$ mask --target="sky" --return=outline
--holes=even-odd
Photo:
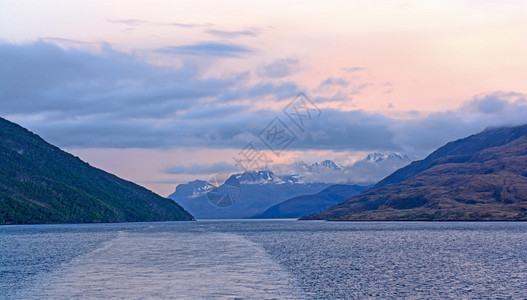
[[[266,165],[285,164],[301,161],[311,163],[331,158],[342,165],[351,164],[372,151],[402,152],[415,159],[422,158],[449,141],[474,134],[491,126],[527,124],[527,2],[511,0],[403,1],[236,1],[57,1],[0,0],[0,116],[17,123],[95,166],[142,185],[164,196],[174,191],[176,185],[197,178],[206,179],[215,173],[241,171],[249,150],[265,157]],[[285,130],[281,140],[269,141],[271,129]],[[302,116],[293,113],[300,107],[306,108]]]

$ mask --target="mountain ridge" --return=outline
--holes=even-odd
[[[177,186],[175,192],[167,197],[179,203],[198,219],[209,219],[250,218],[265,211],[269,207],[296,196],[319,192],[330,185],[323,183],[300,182],[295,175],[277,175],[267,169],[261,171],[247,172],[230,175],[223,184],[217,186],[206,181],[197,180]],[[198,193],[198,189],[209,185],[212,189],[204,189]],[[237,195],[231,195],[234,190]]]
[[[352,186],[370,186],[385,176],[388,171],[392,172],[399,166],[406,165],[409,159],[405,154],[390,152],[375,152],[349,166],[344,166],[328,159],[310,164],[301,161],[286,165],[278,165],[279,174],[269,170],[252,171],[229,175],[224,185],[219,184],[215,174],[209,181],[195,180],[177,186],[174,192],[167,197],[175,200],[191,213],[198,218],[250,218],[264,214],[267,209],[293,198],[303,196],[309,198],[310,205],[315,208],[324,209],[344,199],[341,193],[329,196],[325,194],[318,197],[321,203],[317,203],[317,196],[313,196],[329,186],[337,184]],[[306,213],[315,212],[303,203],[298,203]],[[357,193],[353,187],[347,196],[355,195]],[[240,195],[231,197],[233,191]],[[349,181],[354,178],[361,182]],[[235,185],[225,184],[231,182]],[[384,174],[381,178],[378,174]],[[343,183],[342,177],[346,178]],[[339,179],[335,183],[334,179]],[[294,216],[299,217],[304,214]]]
[[[502,145],[508,141],[510,141],[523,135],[527,135],[527,125],[521,125],[523,126],[511,127],[512,126],[504,127],[492,127],[486,128],[483,132],[476,134],[450,142],[441,147],[422,160],[413,162],[407,167],[399,169],[375,185],[377,188],[394,182],[402,181],[402,178],[407,178],[431,166],[432,162],[441,157],[444,157],[447,151],[454,151],[453,155],[462,155],[456,158],[458,161],[463,159],[467,155],[460,152],[462,151],[469,152],[471,151],[482,150],[486,145],[487,147],[492,144],[485,143],[485,140],[480,139],[490,132],[495,133],[498,138],[492,145],[496,146]],[[480,141],[467,149],[463,147],[459,144],[460,143],[472,140]],[[516,132],[511,135],[506,133],[508,128],[520,128],[521,132]],[[425,163],[415,168],[411,168],[412,165],[416,165],[421,162]],[[451,162],[455,162],[453,159]]]
[[[315,194],[297,196],[284,201],[269,208],[261,214],[253,217],[254,218],[298,218],[304,215],[321,211],[326,209],[340,202],[369,188],[369,186],[335,184]]]
[[[76,157],[48,143],[40,137],[19,125],[4,119],[0,118],[0,184],[0,224],[59,223],[116,222],[151,221],[193,220],[192,216],[176,203],[142,187],[99,169],[93,167]]]
[[[301,219],[352,220],[527,220],[527,125],[512,127],[489,128],[478,134],[447,143],[422,160],[414,162],[407,166],[396,171],[382,180],[372,188],[319,213],[305,216]]]

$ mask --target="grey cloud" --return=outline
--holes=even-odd
[[[264,65],[258,67],[256,71],[259,76],[266,78],[282,78],[290,75],[294,73],[298,70],[299,64],[299,60],[292,58],[284,58],[276,60],[272,63]]]
[[[158,53],[185,55],[204,56],[237,57],[240,57],[245,54],[253,53],[253,50],[244,46],[232,44],[216,42],[200,42],[202,43],[191,44],[193,45],[171,46],[165,47],[157,50]]]
[[[319,103],[328,102],[339,101],[337,102],[343,101],[347,101],[352,100],[352,97],[350,95],[346,94],[341,91],[338,91],[338,92],[330,96],[324,97],[318,97],[314,100]]]
[[[394,141],[395,133],[389,128],[393,120],[380,114],[375,114],[364,112],[359,110],[346,112],[332,109],[323,109],[319,117],[306,123],[305,132],[299,135],[298,141],[292,145],[293,148],[304,149],[318,149],[322,150],[326,149],[339,150],[356,150],[367,151],[376,149],[381,150],[391,150],[396,151],[402,149]]]
[[[358,95],[362,93],[362,89],[363,90],[371,85],[370,83],[363,83],[358,85],[354,87],[353,88],[351,94],[354,95]]]
[[[449,141],[479,132],[488,126],[503,124],[504,115],[496,115],[491,118],[477,119],[468,118],[461,112],[451,112],[439,113],[413,120],[395,120],[379,114],[372,114],[360,111],[345,112],[333,110],[323,109],[320,117],[306,123],[305,132],[301,132],[279,112],[269,111],[247,112],[234,107],[237,112],[228,114],[221,118],[208,117],[196,118],[195,114],[199,114],[199,107],[189,111],[190,117],[185,116],[155,119],[141,118],[131,120],[127,119],[109,119],[92,118],[87,120],[63,119],[54,121],[44,120],[20,119],[21,124],[37,132],[58,145],[72,147],[110,147],[125,148],[129,147],[152,148],[162,148],[180,146],[218,148],[242,148],[250,141],[258,142],[257,135],[273,117],[279,116],[299,138],[289,145],[289,150],[303,150],[310,149],[344,151],[401,151],[419,156],[423,156]],[[509,120],[515,120],[518,124],[525,121],[527,106],[517,106],[503,110],[510,110]],[[214,107],[203,113],[215,116]],[[259,143],[258,147],[265,150],[265,145]],[[229,108],[221,107],[228,112]],[[227,114],[222,111],[217,114]]]
[[[165,173],[172,174],[187,174],[194,175],[215,173],[232,172],[238,171],[232,163],[231,164],[224,162],[218,162],[220,163],[206,164],[194,164],[186,166],[182,165],[177,165],[168,167],[161,171]]]
[[[305,128],[305,133],[299,135],[299,139],[290,146],[297,149],[314,149],[353,150],[369,151],[374,149],[384,151],[401,151],[412,155],[423,156],[450,141],[468,136],[479,132],[490,126],[518,125],[527,123],[527,105],[521,102],[525,95],[515,93],[493,93],[502,100],[513,96],[515,102],[508,102],[503,108],[492,113],[474,113],[465,107],[455,110],[434,113],[409,119],[393,119],[380,114],[373,114],[358,110],[345,112],[336,110],[323,109],[320,117],[309,122]]]
[[[95,44],[101,44],[99,43],[88,42],[77,40],[64,38],[52,37],[41,37],[37,40],[44,42],[54,43],[60,45],[70,45],[81,46]]]
[[[213,24],[208,23],[200,24],[190,23],[168,22],[155,22],[146,20],[136,19],[111,19],[107,22],[118,24],[122,24],[128,26],[154,25],[163,26],[171,26],[187,28],[204,27],[210,26]]]
[[[480,113],[491,114],[499,112],[505,108],[509,103],[516,103],[521,104],[525,102],[525,98],[522,94],[514,93],[495,92],[495,93],[488,94],[475,96],[467,105],[468,108]]]
[[[423,155],[449,141],[481,131],[488,126],[526,124],[527,107],[524,94],[500,92],[477,96],[460,109],[422,116],[418,114],[408,120],[391,118],[384,115],[357,110],[349,111],[323,109],[320,116],[307,122],[303,132],[280,111],[264,110],[256,111],[244,105],[231,103],[241,99],[275,101],[291,99],[298,94],[299,88],[294,82],[278,81],[250,84],[245,73],[215,78],[201,78],[198,68],[188,62],[176,69],[151,65],[139,57],[116,51],[107,46],[97,53],[75,49],[64,49],[42,42],[19,45],[0,43],[0,111],[1,115],[26,127],[61,147],[169,148],[177,147],[242,148],[249,142],[257,140],[256,135],[275,117],[279,117],[299,136],[288,149],[351,150],[369,151],[374,150],[401,151]]]
[[[434,113],[427,116],[411,120],[395,122],[390,128],[396,133],[395,142],[399,145],[404,145],[403,149],[409,153],[415,153],[419,155],[423,155],[450,141],[468,136],[479,132],[490,126],[513,126],[527,123],[527,105],[515,103],[507,103],[504,107],[491,113],[474,112],[471,108],[470,104],[458,110]]]
[[[209,29],[205,31],[205,32],[212,35],[224,38],[233,38],[241,36],[257,36],[259,33],[259,31],[255,29],[250,29],[235,31],[220,30],[214,29]]]
[[[271,170],[277,174],[297,175],[301,180],[309,182],[321,182],[337,184],[371,184],[377,182],[400,168],[410,163],[412,159],[405,155],[400,153],[388,152],[375,152],[375,154],[382,155],[388,155],[381,160],[377,161],[372,161],[365,157],[350,165],[344,165],[340,164],[338,168],[329,168],[320,164],[306,164],[303,162],[297,162],[290,164],[280,164],[271,166]],[[328,159],[328,157],[322,157],[319,159]]]
[[[291,82],[284,82],[279,84],[271,83],[262,83],[256,84],[248,90],[247,96],[251,97],[255,97],[267,95],[271,94],[275,96],[278,100],[282,100],[286,99],[291,98],[297,95],[299,91],[298,87],[295,83]]]
[[[253,100],[268,96],[274,97],[278,100],[282,100],[291,98],[297,95],[300,89],[294,82],[285,81],[283,82],[261,82],[250,86],[242,86],[236,89],[225,90],[224,93],[220,95],[216,99],[218,103],[226,103],[238,100],[245,99]],[[246,82],[243,78],[239,81]]]
[[[478,100],[477,107],[480,112],[487,113],[493,113],[501,111],[506,105],[506,102],[493,97],[488,97],[479,101]]]
[[[360,67],[344,67],[341,69],[347,72],[355,72],[362,71],[366,70],[366,68]]]
[[[123,24],[129,26],[136,26],[145,24],[149,24],[152,23],[147,21],[136,19],[118,19],[116,20],[108,20],[108,22],[113,23],[119,24]]]
[[[98,54],[71,49],[66,50],[45,42],[37,42],[32,44],[20,45],[0,44],[0,58],[4,62],[0,68],[0,79],[4,83],[0,90],[0,96],[3,100],[2,112],[7,114],[55,112],[72,113],[79,116],[100,113],[110,113],[129,112],[135,110],[152,110],[165,105],[163,113],[174,113],[180,110],[187,109],[203,98],[212,97],[235,84],[237,80],[230,78],[217,78],[201,79],[197,78],[197,69],[193,66],[185,64],[179,69],[172,69],[150,65],[135,56],[113,50],[107,47]]]
[[[345,168],[345,178],[350,182],[361,183],[366,184],[371,183],[375,183],[394,172],[400,168],[403,167],[412,161],[408,158],[406,159],[389,159],[378,162],[371,162],[364,159],[358,161],[349,167]]]
[[[341,77],[338,78],[330,77],[321,82],[320,84],[321,88],[323,86],[341,86],[345,87],[349,86],[350,82],[346,79]]]
[[[247,110],[247,106],[237,105],[225,105],[223,106],[218,106],[214,107],[210,106],[199,109],[195,109],[185,113],[185,119],[215,119],[217,118],[222,119],[232,117],[237,115]]]

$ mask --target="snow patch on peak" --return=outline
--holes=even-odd
[[[302,161],[300,162],[295,162],[293,165],[297,171],[298,170],[308,172],[314,171],[322,169],[339,170],[341,170],[345,168],[331,160],[325,160],[321,162],[316,162],[310,165],[307,164]]]
[[[333,161],[331,160],[325,160],[319,163],[318,162],[313,164],[312,167],[325,167],[334,170],[341,170],[344,168]]]
[[[240,183],[253,184],[262,184],[271,183],[278,179],[279,179],[272,171],[268,170],[260,170],[262,171],[257,171],[245,172],[241,174],[237,174],[236,177],[240,182]]]
[[[376,152],[368,154],[364,160],[369,162],[376,163],[383,161],[390,160],[401,160],[405,161],[409,160],[409,158],[406,154],[397,152]]]

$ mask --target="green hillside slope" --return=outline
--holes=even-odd
[[[48,143],[36,135],[16,124],[0,118],[0,224],[49,223],[117,222],[138,221],[193,220],[192,216],[172,200],[163,198],[140,186],[93,167],[74,156]]]

